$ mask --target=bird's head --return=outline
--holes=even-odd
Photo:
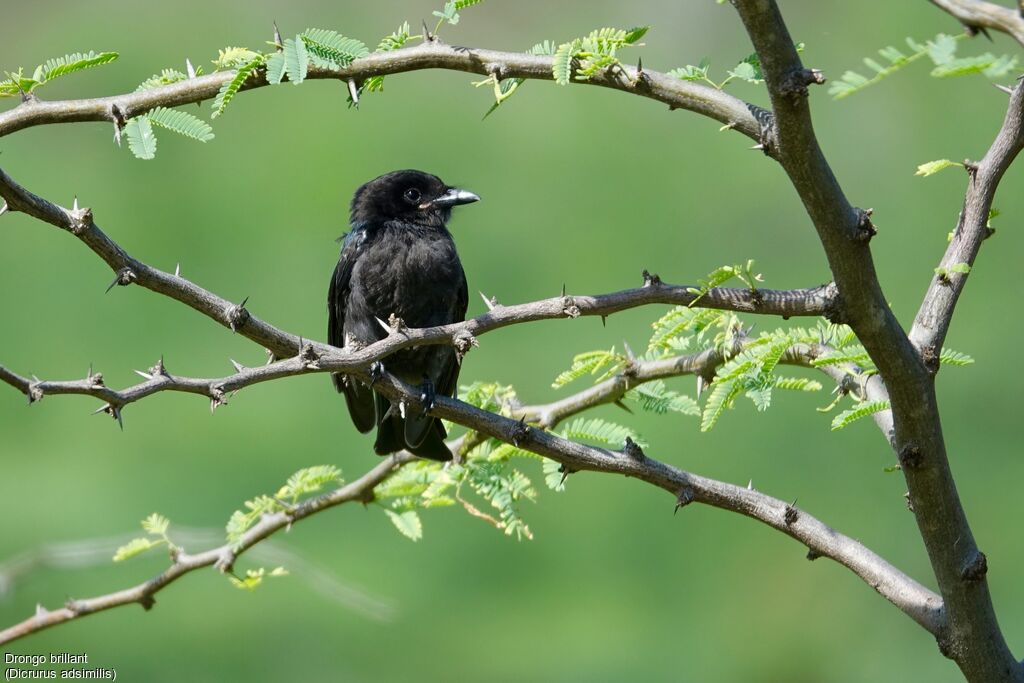
[[[351,206],[351,220],[353,225],[379,223],[398,220],[428,227],[443,227],[448,220],[453,206],[474,202],[480,199],[476,194],[446,185],[441,179],[433,175],[414,170],[404,170],[385,174],[361,186],[354,195]]]

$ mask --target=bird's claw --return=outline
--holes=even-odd
[[[428,413],[434,409],[436,405],[436,392],[432,381],[426,378],[420,387],[419,402],[424,415]]]
[[[375,361],[369,366],[370,384],[371,387],[385,375],[385,369],[383,363],[380,361]]]

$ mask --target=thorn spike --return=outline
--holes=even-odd
[[[79,209],[77,194],[74,198],[72,211],[77,212]]]
[[[495,308],[495,302],[489,298],[481,292],[479,292],[482,299],[490,312]]]
[[[5,213],[6,213],[10,210],[8,204],[5,200],[0,207],[0,216],[1,216]]]
[[[354,79],[352,78],[347,79],[347,84],[349,95],[352,101],[354,106],[358,109],[359,101],[359,97],[358,88]]]
[[[190,59],[186,58],[186,65],[187,75],[189,79],[193,79],[197,77],[197,73],[194,67],[190,61]]]
[[[378,317],[374,316],[374,318],[381,328],[385,330],[389,337],[392,331],[390,326],[384,321]]]

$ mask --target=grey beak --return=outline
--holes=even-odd
[[[438,197],[432,201],[432,205],[444,207],[472,203],[480,200],[480,197],[474,193],[464,190],[456,188],[450,188],[446,193]]]

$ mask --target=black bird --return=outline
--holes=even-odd
[[[446,227],[453,206],[479,201],[477,194],[448,186],[435,176],[412,169],[385,174],[359,187],[351,202],[351,230],[344,238],[328,293],[328,341],[335,346],[365,346],[388,335],[381,323],[394,315],[414,329],[463,321],[468,301],[465,275],[452,238]],[[333,374],[332,379],[337,391],[344,393],[351,418],[359,431],[365,433],[377,427],[374,451],[382,456],[405,448],[420,457],[444,461],[453,458],[444,441],[446,433],[440,421],[427,416],[424,406],[391,406],[388,400],[353,378]],[[456,391],[459,363],[453,348],[445,345],[430,345],[399,351],[384,360],[387,370],[407,383],[423,385],[424,405],[431,404],[435,395],[452,396]]]

